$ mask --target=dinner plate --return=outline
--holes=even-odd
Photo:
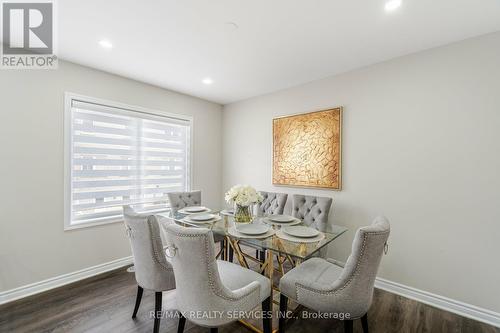
[[[214,215],[214,217],[208,220],[193,220],[192,217],[194,215],[190,215],[180,220],[181,223],[194,224],[196,224],[203,225],[216,223],[216,222],[221,220],[221,217],[217,215]]]
[[[197,215],[191,215],[190,218],[191,220],[196,221],[206,221],[214,219],[217,216],[213,214],[199,214]]]
[[[287,226],[282,228],[282,231],[287,234],[291,236],[302,238],[308,238],[315,237],[319,235],[319,231],[315,229],[305,226]]]
[[[303,237],[298,237],[292,236],[284,232],[280,229],[275,231],[276,236],[281,239],[292,242],[297,243],[317,243],[322,241],[326,238],[324,234],[320,232],[316,237],[307,237],[309,238]]]
[[[267,217],[263,217],[262,219],[261,217],[261,221],[267,224],[273,225],[281,227],[286,226],[290,226],[300,224],[302,221],[299,219],[295,219],[290,222],[285,223],[272,221],[272,220]]]
[[[269,216],[269,218],[271,221],[281,223],[289,223],[294,221],[295,219],[294,217],[286,215],[273,215]]]
[[[234,237],[241,239],[264,239],[272,236],[276,233],[275,232],[274,230],[270,228],[269,231],[263,234],[255,235],[249,235],[241,233],[237,230],[236,229],[234,225],[228,228],[228,234]]]
[[[243,234],[250,235],[259,235],[267,233],[270,229],[271,228],[267,225],[263,224],[255,224],[251,223],[247,224],[240,224],[236,223],[235,226],[237,231]]]
[[[220,212],[220,213],[224,215],[228,215],[233,216],[234,214],[234,210],[232,209],[225,209]]]
[[[203,212],[207,210],[207,208],[202,206],[189,206],[191,207],[186,207],[183,209],[185,212],[192,213]]]

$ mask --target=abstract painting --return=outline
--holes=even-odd
[[[342,107],[332,109],[282,117],[273,119],[273,184],[282,185],[327,188],[341,190],[341,144],[342,122]]]

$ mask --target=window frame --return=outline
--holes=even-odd
[[[194,147],[193,143],[194,133],[194,117],[186,115],[167,112],[104,99],[86,96],[70,92],[64,92],[64,135],[63,139],[64,151],[64,230],[65,231],[123,222],[123,218],[121,217],[114,219],[73,224],[71,222],[72,172],[71,168],[72,162],[71,149],[73,144],[72,139],[73,134],[71,130],[72,126],[71,121],[72,117],[71,112],[73,100],[78,101],[106,106],[149,116],[186,121],[189,127],[189,141],[187,154],[188,154],[188,164],[187,190],[191,191],[193,182],[193,165]]]

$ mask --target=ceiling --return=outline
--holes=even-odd
[[[390,13],[384,10],[385,0],[146,0],[141,1],[123,0],[58,0],[59,58],[224,104],[275,91],[418,51],[500,30],[500,0],[403,0],[401,7]],[[105,49],[97,43],[104,38],[113,44],[113,49]],[[214,83],[206,86],[202,80],[209,77]]]

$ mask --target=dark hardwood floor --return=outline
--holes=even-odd
[[[131,319],[134,305],[137,285],[133,274],[129,273],[124,268],[85,280],[41,294],[0,306],[0,332],[152,332],[153,324],[150,313],[154,308],[154,293],[145,290],[141,306],[136,319]],[[407,332],[469,332],[500,333],[500,329],[444,311],[380,290],[376,290],[373,303],[368,315],[370,332],[374,333]],[[343,332],[343,326],[341,322],[331,319],[305,319],[299,318],[289,323],[287,332]],[[177,332],[177,319],[162,319],[160,332]],[[220,332],[251,332],[239,323],[234,323],[220,328]],[[185,331],[190,333],[208,332],[208,328],[198,327],[188,322]],[[172,301],[167,291],[163,297],[164,308],[172,307]],[[360,320],[354,323],[354,332],[362,332]],[[260,323],[257,319],[254,323],[260,327]],[[273,328],[277,328],[277,323],[273,322]]]

